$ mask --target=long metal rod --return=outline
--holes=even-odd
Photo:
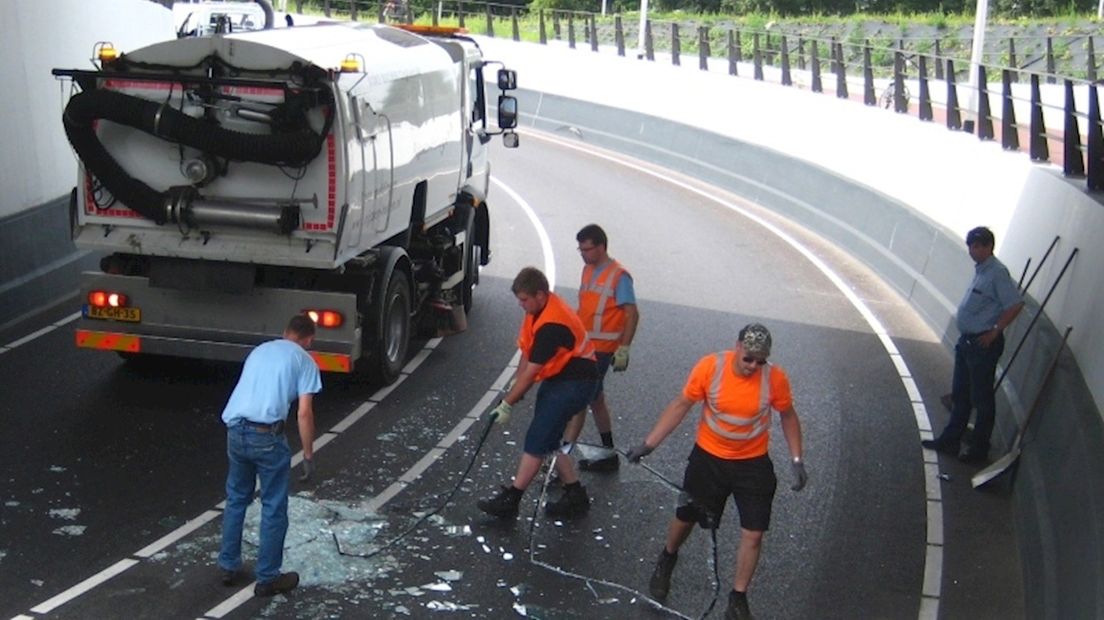
[[[1025,263],[1023,271],[1017,284],[1018,290],[1023,291],[1023,283],[1031,264],[1031,257],[1029,257]]]
[[[1008,362],[1004,367],[1000,377],[994,386],[995,392],[1008,374],[1010,368],[1016,359],[1032,329],[1042,315],[1045,308],[1049,300],[1075,257],[1079,253],[1079,248],[1074,248],[1059,274],[1047,294],[1040,306],[1037,312],[1029,324],[1024,334]]]
[[[1016,462],[1021,453],[1023,444],[1029,425],[1037,410],[1048,385],[1052,378],[1073,327],[1067,326],[1060,344],[1047,369],[1038,391],[1025,417],[1024,421],[1018,429],[1012,445],[1008,452],[1002,457],[973,476],[971,480],[973,488],[978,488],[998,477],[1012,467]]]
[[[1022,290],[1026,292],[1028,290],[1044,264],[1045,264],[1052,251],[1060,239],[1060,235],[1055,237],[1037,266],[1028,282]]]

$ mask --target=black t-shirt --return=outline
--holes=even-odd
[[[570,351],[576,346],[575,337],[567,326],[555,323],[549,323],[542,326],[536,331],[532,348],[529,357],[529,362],[536,364],[543,365],[549,362],[560,348]],[[595,361],[582,358],[573,357],[559,373],[546,379],[551,381],[556,380],[590,380],[598,378],[597,367]]]

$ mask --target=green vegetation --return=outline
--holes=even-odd
[[[876,75],[888,75],[898,49],[904,50],[906,63],[915,71],[918,55],[928,56],[929,69],[952,58],[957,73],[965,69],[970,54],[974,17],[963,9],[951,12],[952,2],[943,2],[944,11],[908,12],[906,2],[858,2],[870,12],[832,13],[826,10],[797,13],[784,10],[784,4],[794,0],[700,0],[694,6],[674,0],[650,0],[649,18],[656,54],[670,54],[673,47],[673,25],[678,25],[678,45],[684,64],[695,62],[699,47],[699,27],[706,27],[710,55],[715,58],[727,57],[730,34],[738,42],[740,56],[749,61],[753,56],[756,34],[764,63],[780,64],[783,37],[792,64],[810,61],[813,41],[822,64],[830,61],[832,42],[840,42],[848,72],[861,71],[866,45]],[[619,14],[625,48],[632,50],[638,46],[638,4],[611,0],[610,13],[604,16],[593,13],[599,0],[536,0],[528,5],[455,0],[433,5],[427,0],[408,0],[411,17],[416,24],[433,24],[435,13],[440,26],[463,26],[473,34],[488,34],[488,9],[495,37],[512,37],[516,18],[519,40],[536,43],[541,39],[540,14],[544,16],[544,39],[567,42],[573,26],[576,48],[589,49],[592,19],[600,46],[613,46],[616,40],[615,16]],[[1056,73],[1079,78],[1088,75],[1087,66],[1097,60],[1087,54],[1087,39],[1099,31],[1099,23],[1078,2],[1063,4],[1060,12],[1053,3],[1036,2],[1031,6],[1051,6],[1031,19],[1008,11],[995,11],[989,22],[983,62],[995,68],[1013,65],[1016,70],[1046,71],[1046,41],[1050,40]],[[380,11],[380,0],[355,0],[358,21],[376,22]],[[351,3],[347,0],[330,0],[330,16],[336,19],[349,19]],[[304,12],[321,14],[327,4],[324,0],[303,1]],[[721,10],[755,4],[757,10],[726,14]],[[297,1],[289,0],[289,9],[296,9]],[[1015,46],[1015,64],[1008,49]],[[886,13],[872,12],[885,5]]]

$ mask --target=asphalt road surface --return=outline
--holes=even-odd
[[[225,434],[218,417],[240,370],[236,364],[168,361],[130,366],[111,354],[74,348],[70,306],[46,311],[0,339],[5,344],[46,327],[38,336],[0,353],[4,431],[0,436],[0,616],[73,618],[323,617],[638,618],[698,617],[714,597],[711,538],[699,529],[681,552],[666,610],[646,600],[647,582],[677,496],[661,477],[642,467],[624,464],[616,474],[582,474],[593,503],[589,515],[573,522],[551,520],[536,509],[540,488],[531,486],[517,521],[500,522],[479,512],[474,503],[510,480],[534,400],[529,395],[506,428],[494,426],[473,462],[488,406],[516,354],[514,341],[522,312],[508,290],[513,275],[526,264],[553,271],[556,290],[573,301],[581,267],[573,234],[586,223],[600,223],[610,235],[609,251],[634,275],[641,318],[629,370],[606,378],[616,441],[625,450],[641,440],[701,356],[732,346],[739,327],[761,321],[774,332],[773,360],[789,372],[803,429],[810,482],[804,492],[792,492],[784,442],[776,422],[771,445],[780,481],[772,524],[749,596],[759,618],[917,618],[925,563],[926,508],[923,464],[913,407],[882,341],[834,282],[775,231],[782,231],[833,270],[885,326],[924,394],[939,394],[950,363],[938,341],[902,301],[864,268],[792,223],[781,222],[734,197],[685,179],[593,151],[571,136],[525,133],[521,149],[496,151],[491,207],[493,261],[483,271],[467,333],[415,345],[417,363],[395,388],[383,391],[328,374],[316,403],[317,429],[332,432],[318,452],[314,481],[292,484],[292,523],[284,569],[301,571],[304,585],[287,596],[254,600],[250,589],[222,587],[215,574],[225,471]],[[646,462],[662,476],[678,482],[693,439],[697,409]],[[721,598],[711,617],[720,617],[731,581],[739,525],[731,504],[717,533]],[[381,547],[433,510],[439,511],[393,545]],[[774,231],[725,205],[734,205],[778,227]],[[598,443],[589,420],[583,440]]]

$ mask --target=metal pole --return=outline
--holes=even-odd
[[[973,113],[975,120],[978,115],[978,108],[979,68],[983,61],[984,42],[988,8],[988,0],[977,0],[971,55],[969,83],[971,88],[969,104],[969,111]]]
[[[998,389],[1008,373],[1010,368],[1017,358],[1028,336],[1034,327],[1038,320],[1043,314],[1046,306],[1058,285],[1061,281],[1068,268],[1078,253],[1080,248],[1075,247],[1053,283],[1044,299],[1026,329],[1024,334],[1008,362],[1004,367],[1001,375],[994,386],[994,392]]]
[[[647,20],[648,0],[641,0],[638,36],[637,56],[639,60],[645,56],[645,32]]]

